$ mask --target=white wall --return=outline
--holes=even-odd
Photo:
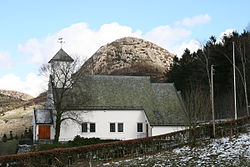
[[[38,139],[37,136],[38,134],[37,130],[37,126],[35,122],[35,118],[34,109],[33,112],[32,120],[33,130],[33,142],[34,142]]]
[[[146,137],[146,123],[148,122],[145,114],[143,110],[104,110],[106,111],[100,110],[96,110],[92,111],[73,111],[76,112],[81,112],[81,120],[82,122],[86,122],[95,123],[96,125],[96,132],[82,132],[81,125],[78,124],[70,120],[64,121],[61,126],[61,132],[60,139],[58,140],[63,141],[71,140],[77,135],[81,135],[79,136],[89,138],[93,137],[97,137],[103,139],[119,139],[124,140],[138,138],[142,137]],[[110,132],[110,124],[111,122],[118,123],[123,123],[123,132],[117,132],[117,125],[116,128],[116,132]],[[137,123],[142,121],[143,125],[143,132],[137,132]],[[151,130],[149,126],[149,134],[151,137]]]
[[[96,110],[92,111],[73,111],[76,112],[81,113],[81,122],[96,123],[96,132],[82,132],[82,128],[80,124],[77,123],[70,120],[64,121],[61,126],[60,141],[64,141],[73,140],[76,135],[81,135],[79,136],[89,138],[93,137],[97,137],[103,139],[116,139],[125,140],[146,137],[146,125],[148,121],[145,114],[143,110],[102,110]],[[186,129],[188,127],[182,126],[149,126],[148,133],[149,136],[153,136],[170,133],[172,132]],[[137,132],[137,123],[139,122],[143,123],[143,132]],[[110,132],[110,123],[116,123],[116,133],[115,132]],[[55,131],[55,125],[52,125],[51,128],[51,137],[52,141],[54,139]],[[123,123],[123,132],[117,132],[118,131],[117,123]],[[34,138],[38,139],[38,126],[35,126],[34,129]]]
[[[156,136],[158,135],[165,134],[177,131],[183,130],[187,128],[186,126],[152,126],[152,136]]]

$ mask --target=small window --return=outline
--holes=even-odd
[[[123,123],[118,123],[118,132],[123,132]]]
[[[115,123],[110,123],[110,132],[115,132],[116,131],[115,128]]]
[[[87,123],[82,123],[82,132],[87,132]]]
[[[90,123],[90,132],[95,132],[96,131],[95,127],[95,123]]]
[[[137,132],[143,132],[143,123],[137,123]]]

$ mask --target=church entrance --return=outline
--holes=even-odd
[[[50,125],[39,125],[38,128],[38,138],[41,139],[50,139]]]

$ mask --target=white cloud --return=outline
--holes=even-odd
[[[0,78],[0,89],[13,90],[14,90],[26,93],[31,95],[35,97],[37,96],[44,91],[47,90],[47,80],[45,77],[41,76],[39,76],[33,73],[29,73],[23,81],[20,77],[19,77],[13,74],[7,74]]]
[[[29,39],[26,43],[18,45],[18,50],[22,52],[31,63],[36,63],[37,66],[48,62],[60,48],[60,44],[57,43],[58,38],[63,37],[64,42],[63,48],[67,53],[73,57],[79,57],[83,60],[85,60],[94,54],[101,46],[120,38],[129,36],[143,38],[152,42],[179,56],[181,56],[184,50],[188,47],[191,51],[195,51],[200,47],[200,43],[198,41],[190,39],[192,32],[184,27],[178,27],[167,25],[156,27],[148,32],[143,33],[139,30],[134,30],[130,27],[122,25],[118,23],[103,24],[99,29],[95,30],[88,27],[87,23],[80,23],[74,24],[46,37],[39,39],[37,38]],[[12,74],[4,75],[0,80],[0,88],[17,90],[28,93],[34,96],[38,95],[42,91],[47,88],[46,82],[41,77],[34,74],[35,73],[29,73],[24,80]],[[211,19],[209,15],[200,15],[192,18],[186,18],[179,22],[179,25],[184,26],[193,26],[199,24],[203,24],[207,22]]]
[[[222,43],[223,37],[226,36],[228,37],[232,35],[232,33],[236,30],[232,29],[227,29],[223,32],[222,32],[216,42],[217,43]]]
[[[144,38],[164,48],[170,52],[174,54],[178,54],[183,51],[182,50],[178,50],[176,49],[179,41],[180,41],[190,36],[191,32],[185,29],[181,28],[173,28],[169,26],[160,26],[153,29],[147,33],[145,34]]]
[[[171,52],[171,53],[175,54],[179,57],[181,57],[185,49],[187,48],[192,52],[197,51],[201,46],[200,42],[196,40],[185,40],[191,35],[191,31],[188,30],[183,28],[173,28],[169,26],[161,26],[155,28],[146,34],[145,34],[144,38],[155,43]],[[184,42],[180,42],[184,40],[186,41]]]
[[[0,67],[7,67],[7,68],[12,66],[14,63],[11,59],[11,57],[9,53],[7,52],[0,52]]]
[[[200,24],[204,24],[208,23],[211,19],[211,18],[208,14],[204,14],[202,15],[198,15],[191,18],[185,17],[187,18],[185,18],[181,21],[176,22],[176,25],[178,25],[190,27]]]
[[[42,64],[48,62],[54,55],[58,50],[60,46],[57,42],[58,38],[62,37],[65,42],[63,45],[64,50],[68,53],[73,57],[77,56],[83,58],[81,59],[86,59],[90,57],[100,47],[119,38],[128,36],[141,37],[141,31],[137,31],[133,32],[131,27],[121,25],[117,23],[105,24],[101,26],[99,30],[95,31],[95,30],[90,29],[86,23],[77,23],[63,29],[58,32],[43,39],[30,39],[27,43],[23,44],[19,44],[18,49],[26,55],[31,56],[31,62]]]
[[[27,41],[26,43],[18,45],[19,50],[25,55],[30,62],[35,63],[39,65],[46,63],[51,59],[61,46],[57,42],[58,38],[63,37],[65,42],[63,45],[64,50],[68,53],[73,57],[79,57],[83,60],[85,60],[94,54],[94,53],[100,47],[117,39],[128,36],[140,37],[155,43],[160,46],[176,54],[182,52],[176,50],[183,40],[187,42],[187,38],[191,36],[192,32],[185,28],[175,27],[167,25],[157,27],[148,32],[144,33],[144,34],[139,30],[134,31],[131,27],[125,26],[115,22],[108,24],[103,24],[99,29],[95,30],[88,27],[88,24],[82,22],[80,23],[74,24],[61,30],[58,32],[41,39],[34,38]],[[183,19],[179,24],[187,26],[194,26],[194,25],[208,22],[211,18],[207,15],[198,15],[198,16]]]
[[[183,39],[189,36],[191,33],[190,31],[182,28],[173,28],[169,26],[161,26],[157,27],[148,32],[144,35],[144,38],[157,44],[164,48],[169,50],[172,46],[174,44],[178,41]]]
[[[237,31],[234,29],[226,29],[225,31],[220,34],[220,38],[223,38],[223,36],[231,36],[234,31]]]
[[[187,48],[189,49],[191,53],[196,51],[202,47],[200,42],[196,40],[189,40],[191,41],[180,43],[182,44],[178,45],[174,48],[174,53],[176,53],[179,58],[182,54],[183,54],[185,49]]]

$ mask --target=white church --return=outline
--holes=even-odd
[[[180,130],[186,128],[186,123],[184,111],[184,106],[181,97],[177,92],[173,83],[151,83],[149,76],[122,76],[100,75],[85,75],[80,77],[68,91],[67,96],[63,101],[63,110],[77,116],[77,121],[69,119],[63,121],[61,125],[59,141],[68,141],[73,139],[77,135],[88,138],[94,137],[104,139],[115,139],[124,140],[140,138],[164,134]],[[33,119],[33,128],[34,134],[33,138],[35,142],[41,140],[53,140],[55,135],[56,117],[56,112],[53,101],[54,97],[51,80],[50,80],[48,93],[47,104],[44,109],[35,109]],[[61,48],[49,62],[52,66],[55,63],[72,63],[73,59]]]

